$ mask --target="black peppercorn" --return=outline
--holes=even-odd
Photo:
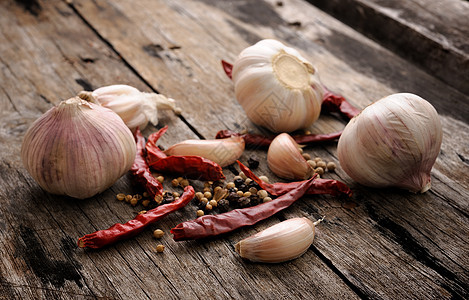
[[[241,178],[236,178],[234,181],[235,186],[239,188],[240,185],[244,184],[244,180]]]
[[[221,212],[225,212],[229,210],[230,204],[230,202],[226,199],[222,199],[218,201],[218,206],[217,206]]]
[[[254,169],[258,168],[259,164],[259,160],[258,160],[257,156],[253,155],[248,159],[248,165],[250,169]]]
[[[250,198],[246,197],[241,197],[236,201],[238,202],[238,206],[241,207],[246,207],[250,205]]]

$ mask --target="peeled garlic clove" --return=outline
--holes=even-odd
[[[91,92],[82,91],[77,95],[81,98],[111,109],[120,116],[129,128],[133,131],[138,127],[142,130],[146,127],[149,121],[155,126],[158,124],[158,109],[170,109],[176,112],[180,113],[180,109],[176,107],[175,100],[160,94],[140,92],[138,89],[127,85],[112,85],[99,88]]]
[[[322,103],[323,89],[316,71],[313,66],[294,49],[286,46],[275,40],[266,39],[259,42],[254,45],[243,50],[233,65],[232,76],[236,98],[245,111],[249,119],[254,123],[275,132],[289,132],[307,127],[318,119]]]
[[[197,155],[208,159],[218,164],[222,167],[228,166],[236,161],[242,154],[245,148],[245,143],[243,137],[229,137],[231,138],[207,140],[188,140],[175,144],[163,152],[168,155]]]
[[[418,96],[408,93],[398,93],[384,98],[367,107],[346,126],[338,143],[338,154],[340,165],[351,178],[364,185],[372,187],[398,187],[414,192],[424,192],[431,188],[430,171],[439,153],[442,140],[442,126],[437,112],[430,103]]]
[[[279,177],[290,180],[302,180],[310,178],[314,172],[314,171],[300,152],[300,147],[290,135],[286,133],[282,133],[275,137],[268,148],[267,159],[268,165],[271,171]]]
[[[133,136],[129,129],[118,115],[111,110],[75,97],[64,101],[52,108],[34,122],[25,134],[21,150],[22,163],[31,175],[43,189],[53,194],[64,195],[81,199],[90,197],[105,190],[131,168],[136,155],[136,144]]]
[[[258,233],[239,242],[235,246],[235,250],[242,257],[255,262],[276,263],[287,261],[298,257],[305,253],[311,245],[314,239],[315,233],[315,227],[322,219],[314,223],[306,218],[292,218],[272,226]]]

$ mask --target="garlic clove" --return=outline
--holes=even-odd
[[[235,250],[242,257],[255,262],[276,263],[282,262],[294,259],[306,252],[313,242],[315,234],[315,227],[322,219],[314,223],[306,218],[292,218],[272,226],[258,233],[239,242],[235,246]]]
[[[166,155],[197,155],[208,159],[218,164],[222,167],[228,166],[236,161],[242,154],[245,148],[245,143],[243,137],[229,137],[231,138],[207,140],[187,140],[176,144],[164,151]]]
[[[147,125],[150,121],[155,127],[158,123],[158,109],[162,109],[173,110],[175,113],[180,114],[180,109],[176,107],[175,100],[160,94],[140,92],[137,88],[120,84],[101,87],[91,92],[82,91],[77,95],[83,99],[95,103],[108,108],[117,113],[124,121],[133,132],[138,126],[142,131]]]
[[[439,153],[442,140],[442,126],[437,112],[430,103],[418,96],[408,93],[400,93],[391,95],[380,100],[367,107],[347,124],[338,143],[338,154],[340,165],[349,176],[356,181],[366,186],[375,187],[398,187],[414,192],[426,192],[431,186],[430,171]]]
[[[313,66],[294,49],[286,46],[275,40],[265,39],[243,50],[233,65],[232,76],[236,98],[245,111],[249,119],[254,123],[275,132],[289,132],[307,127],[318,119],[321,108],[323,89],[316,71]]]
[[[111,110],[75,97],[64,101],[52,108],[34,122],[25,134],[21,150],[21,156],[23,164],[30,174],[43,189],[53,194],[64,195],[81,199],[90,197],[105,190],[130,169],[134,161],[136,153],[136,145],[133,135],[119,116]]]
[[[268,165],[271,171],[279,177],[290,180],[302,180],[310,178],[313,175],[314,171],[303,156],[299,150],[301,146],[297,144],[291,136],[285,132],[275,137],[268,148],[267,159]]]

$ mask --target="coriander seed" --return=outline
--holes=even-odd
[[[311,160],[311,158],[310,154],[306,153],[303,153],[302,155],[305,159],[305,160],[309,161],[307,160]]]
[[[218,204],[216,200],[210,200],[208,204],[212,206],[213,207],[217,207],[217,203]]]
[[[153,236],[158,239],[162,237],[164,235],[164,231],[160,229],[156,229],[155,231],[154,229]]]
[[[334,171],[336,168],[336,164],[333,162],[328,162],[326,166],[328,171]]]
[[[160,175],[161,176],[156,177],[157,181],[159,181],[161,183],[165,182],[164,181],[164,177]]]
[[[273,200],[272,199],[271,197],[266,197],[264,198],[263,199],[263,203],[269,202]]]
[[[173,187],[177,187],[179,185],[179,181],[177,179],[173,179],[171,182],[171,183]]]
[[[210,192],[206,192],[203,194],[205,198],[210,199],[212,198],[212,194]]]
[[[326,163],[324,161],[320,161],[318,162],[317,162],[316,166],[319,167],[320,167],[324,170],[326,167]]]
[[[123,201],[125,199],[126,195],[122,193],[120,193],[116,195],[116,199],[120,201]]]
[[[165,247],[164,245],[160,244],[156,246],[156,252],[161,253],[164,251]]]
[[[310,167],[314,169],[315,167],[316,169],[316,165],[317,165],[315,161],[313,160],[307,160],[307,162],[310,166]]]

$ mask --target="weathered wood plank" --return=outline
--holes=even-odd
[[[123,1],[76,2],[70,7],[61,2],[39,2],[26,12],[15,2],[2,3],[1,29],[16,23],[18,28],[0,31],[9,42],[0,44],[1,71],[2,103],[1,133],[2,173],[0,198],[5,205],[1,207],[2,237],[1,293],[9,298],[24,292],[29,297],[66,298],[72,295],[117,298],[187,298],[191,297],[268,299],[317,297],[326,298],[411,298],[446,299],[467,294],[469,261],[465,258],[468,251],[467,165],[460,157],[469,157],[467,143],[467,97],[450,88],[302,1],[265,2],[171,1],[147,1],[134,3]],[[275,37],[297,47],[319,67],[323,81],[361,107],[389,93],[405,90],[422,95],[434,104],[442,115],[445,132],[443,150],[433,173],[434,187],[430,193],[417,196],[394,190],[379,191],[367,189],[353,183],[340,169],[329,177],[345,179],[355,190],[354,206],[330,197],[307,197],[284,212],[257,225],[213,240],[177,243],[167,234],[161,241],[167,248],[163,254],[156,254],[152,249],[156,244],[149,229],[136,238],[99,251],[81,251],[71,246],[78,236],[131,218],[138,210],[114,200],[115,193],[135,191],[128,177],[124,177],[113,187],[101,195],[78,203],[42,192],[22,168],[17,155],[23,134],[31,121],[59,100],[72,95],[87,85],[94,87],[122,81],[144,90],[152,88],[179,100],[184,109],[183,116],[198,134],[210,139],[218,129],[254,128],[235,101],[231,83],[221,71],[219,59],[233,60],[241,49],[263,37]],[[285,218],[302,215],[314,218],[327,215],[312,249],[299,259],[288,263],[273,266],[243,262],[234,252],[233,245],[241,239]],[[160,122],[171,127],[160,143],[165,146],[195,135],[181,121],[168,114]],[[194,206],[189,206],[155,225],[166,232],[177,223],[194,217]],[[335,131],[343,127],[343,123],[330,117],[322,118],[312,129],[319,132]],[[335,144],[306,149],[312,154],[336,161]],[[255,173],[267,173],[264,151],[254,151],[261,159],[261,168]],[[44,269],[27,256],[44,258]],[[57,267],[70,266],[71,273],[60,273]],[[241,157],[244,162],[252,152],[248,151]],[[444,102],[449,98],[453,106]],[[77,18],[78,13],[86,23]]]
[[[353,103],[363,107],[372,101],[392,92],[409,91],[422,95],[433,103],[441,113],[445,124],[463,119],[462,126],[452,132],[455,137],[466,132],[467,97],[449,88],[429,75],[411,66],[405,61],[303,3],[298,1],[290,1],[279,7],[256,3],[232,3],[209,1],[156,3],[148,1],[142,3],[146,10],[133,10],[127,2],[114,2],[111,10],[96,10],[95,3],[76,3],[77,10],[100,32],[109,32],[103,35],[128,62],[145,77],[149,83],[157,85],[159,90],[170,93],[180,91],[179,87],[159,83],[173,78],[186,87],[187,106],[198,116],[186,117],[203,136],[210,137],[218,130],[217,121],[210,118],[214,104],[210,101],[198,108],[200,94],[217,95],[225,100],[216,112],[225,119],[218,124],[236,128],[243,113],[232,109],[226,116],[225,107],[239,107],[233,101],[233,94],[226,96],[227,80],[219,77],[220,69],[218,62],[220,58],[233,58],[243,48],[263,37],[274,37],[287,41],[301,50],[317,64],[325,83],[346,95]],[[468,248],[467,242],[456,244],[447,236],[435,242],[425,234],[436,225],[428,222],[436,216],[433,211],[441,208],[446,216],[445,226],[467,232],[467,206],[463,204],[468,192],[454,193],[444,200],[429,194],[424,196],[430,204],[427,210],[419,212],[426,222],[415,222],[415,213],[410,210],[394,214],[383,208],[381,193],[365,191],[352,183],[358,192],[358,207],[352,212],[334,207],[341,207],[340,201],[328,199],[332,206],[295,207],[293,215],[305,211],[313,215],[324,214],[333,216],[331,222],[339,227],[327,226],[328,235],[320,249],[361,294],[373,297],[399,297],[411,290],[416,295],[432,298],[462,295],[467,292],[467,262],[460,256],[456,263],[443,257],[455,247],[463,254]],[[153,60],[154,65],[148,64],[146,56],[134,54],[153,42],[165,49],[164,43],[177,41],[180,51],[166,56],[160,55]],[[457,162],[456,156],[467,151],[465,146],[451,137],[446,137],[443,149],[448,151],[452,157],[442,156],[437,168],[445,170],[445,161]],[[442,180],[449,182],[453,179],[458,190],[467,186],[467,176],[461,176],[467,166],[463,164],[452,170]],[[114,40],[119,30],[146,28],[146,37],[139,36],[130,43]],[[393,191],[384,193],[392,207],[393,202],[410,204],[414,196]],[[307,23],[297,30],[288,25],[297,23],[287,20],[288,8]],[[102,25],[99,20],[107,19],[116,14],[115,9],[126,16],[126,22]],[[421,259],[405,242],[410,237],[427,256]],[[346,250],[348,244],[358,248],[352,260]],[[317,152],[335,156],[333,146]],[[381,283],[388,280],[399,283],[391,289]],[[451,107],[439,99],[451,98],[456,105]],[[175,60],[186,67],[178,70],[171,67]],[[449,219],[460,217],[463,222],[451,225]],[[391,256],[401,250],[407,263],[402,264],[402,256]],[[191,70],[186,78],[180,78],[182,70]],[[435,283],[427,274],[437,276],[441,283]],[[320,121],[315,128],[325,128],[325,122]],[[436,265],[430,262],[439,257],[443,260]],[[241,38],[236,44],[232,42],[234,36]],[[147,11],[154,11],[157,15],[148,16]],[[363,267],[385,265],[389,268]],[[338,171],[339,176],[346,179],[346,175]],[[384,211],[378,215],[372,211]],[[213,6],[219,10],[212,13]],[[443,201],[451,202],[449,207]],[[311,40],[316,40],[322,47]]]
[[[315,283],[302,288],[303,281],[285,282],[281,280],[283,267],[278,265],[276,273],[266,266],[253,265],[254,271],[246,270],[245,265],[233,251],[234,241],[195,243],[190,247],[183,243],[172,243],[170,235],[165,236],[161,242],[168,246],[164,254],[156,254],[153,249],[156,243],[151,237],[151,230],[134,239],[100,251],[83,251],[75,248],[76,237],[132,218],[137,211],[113,199],[116,193],[124,191],[128,193],[135,191],[128,177],[123,177],[112,188],[100,195],[80,202],[43,193],[22,167],[18,156],[22,136],[31,122],[53,105],[84,88],[90,89],[118,82],[130,84],[142,90],[148,90],[148,86],[126,66],[119,57],[86,26],[67,5],[60,1],[38,2],[27,10],[15,2],[2,2],[1,33],[8,46],[1,49],[1,86],[6,97],[2,97],[1,139],[1,172],[2,228],[2,253],[0,294],[2,298],[59,298],[104,297],[117,299],[134,298],[194,298],[206,296],[213,298],[287,298],[291,296],[290,287],[295,285],[299,293],[317,294],[327,298],[356,299],[355,294],[319,258],[309,254],[315,262],[314,267],[303,270],[301,274],[306,281]],[[178,119],[164,113],[160,123],[170,125],[170,130],[161,141],[165,145],[196,136]],[[171,227],[194,216],[194,207],[189,207],[154,225],[168,233]],[[332,291],[326,286],[332,282],[337,288]],[[9,24],[16,24],[13,30],[7,30]]]
[[[360,0],[338,1],[308,0],[308,1],[361,32],[371,37],[402,56],[409,59],[441,80],[465,93],[469,93],[469,44],[467,38],[469,34],[469,5],[468,1],[452,0],[432,1],[422,0],[400,1]]]

